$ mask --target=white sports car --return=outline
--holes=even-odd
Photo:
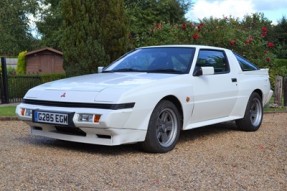
[[[168,152],[174,148],[179,138],[180,131],[228,121],[235,120],[240,130],[255,131],[260,127],[263,116],[263,107],[269,100],[272,94],[269,81],[268,70],[259,68],[242,57],[227,49],[207,46],[189,45],[170,45],[168,46],[156,46],[139,48],[126,54],[98,73],[54,81],[30,89],[23,98],[23,102],[17,106],[16,112],[19,118],[30,124],[32,134],[52,138],[70,141],[103,145],[116,145],[140,142],[143,149],[149,152]]]

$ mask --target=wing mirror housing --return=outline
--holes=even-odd
[[[216,72],[214,72],[214,67],[196,67],[194,71],[194,74],[192,75],[196,76],[211,75],[212,75]]]
[[[103,66],[99,66],[101,67],[98,67],[98,73],[102,73],[104,67]]]

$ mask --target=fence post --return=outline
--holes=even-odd
[[[8,90],[8,79],[7,72],[6,59],[5,57],[1,57],[1,61],[2,73],[2,80],[1,84],[2,86],[1,97],[2,103],[9,103]]]
[[[283,93],[284,101],[284,105],[286,108],[287,104],[287,76],[285,76],[284,79],[283,88],[284,86],[283,90],[284,88],[284,95]]]
[[[274,99],[274,103],[278,105],[278,106],[282,106],[282,91],[283,77],[281,76],[276,76],[275,86]]]

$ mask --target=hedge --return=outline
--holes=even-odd
[[[8,81],[9,101],[12,102],[19,102],[24,96],[28,90],[38,85],[48,82],[64,78],[67,76],[64,74],[46,74],[44,75],[15,75],[17,76],[9,75],[8,77]]]

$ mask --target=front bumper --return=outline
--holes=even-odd
[[[114,110],[104,109],[82,108],[73,108],[57,107],[43,106],[33,105],[21,103],[21,104],[17,106],[16,111],[18,118],[26,122],[31,128],[31,133],[35,135],[52,138],[69,141],[76,142],[95,144],[104,145],[116,145],[139,142],[144,141],[146,134],[146,130],[141,129],[131,128],[127,125],[127,121],[131,121],[130,119],[133,108],[126,109]],[[74,126],[60,126],[55,124],[51,124],[37,123],[32,121],[32,116],[23,116],[23,113],[21,113],[22,108],[33,110],[37,110],[57,112],[61,112],[74,113],[72,120]],[[102,115],[98,123],[90,122],[83,122],[79,121],[79,116],[81,113],[90,114],[97,114]]]

